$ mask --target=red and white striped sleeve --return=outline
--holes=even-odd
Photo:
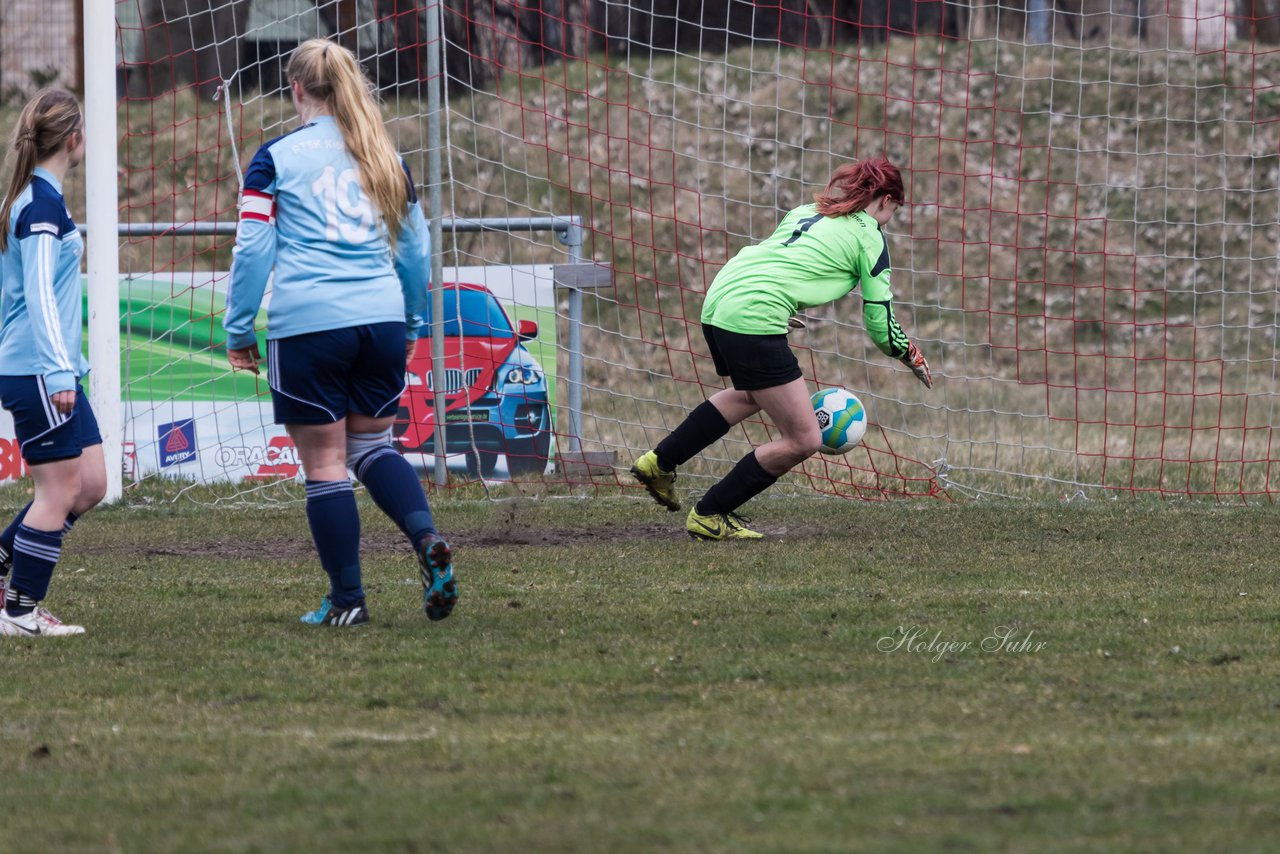
[[[247,220],[263,222],[274,225],[275,220],[276,203],[273,195],[261,191],[246,188],[243,192],[240,203],[239,218],[242,222]]]

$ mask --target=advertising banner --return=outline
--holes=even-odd
[[[299,476],[297,452],[282,426],[273,424],[266,362],[260,375],[229,371],[221,322],[228,276],[227,272],[188,274],[136,274],[121,278],[122,379],[126,482],[157,474],[205,482],[291,478]],[[436,434],[433,392],[438,385],[445,389],[446,450],[450,471],[490,479],[541,474],[554,458],[556,322],[552,265],[444,268],[444,377],[433,376],[431,337],[422,337],[406,373],[406,384],[393,429],[396,446],[417,468],[433,467]],[[0,411],[0,481],[18,477],[25,471],[8,414]],[[259,318],[260,347],[265,352],[267,299]]]

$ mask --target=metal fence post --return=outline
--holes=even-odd
[[[581,331],[583,316],[583,297],[581,288],[573,287],[569,289],[569,303],[568,318],[569,326],[567,394],[569,413],[569,452],[581,453],[583,359],[581,339]],[[579,216],[568,217],[568,222],[563,231],[557,231],[557,236],[567,245],[571,264],[582,263],[583,232]]]
[[[439,378],[445,376],[444,320],[442,225],[441,104],[440,80],[442,40],[441,35],[442,4],[438,3],[427,10],[426,35],[427,44],[428,132],[428,181],[430,213],[431,255],[431,282],[430,297],[431,315],[432,377]],[[439,486],[447,483],[446,405],[444,383],[436,383],[438,388],[433,389],[434,429],[434,461],[433,480]]]

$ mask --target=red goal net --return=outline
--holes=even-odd
[[[532,318],[542,330],[527,348],[549,380],[548,444],[471,444],[490,456],[456,454],[472,474],[515,472],[552,482],[628,483],[625,467],[721,385],[700,335],[699,306],[716,272],[735,251],[771,233],[784,211],[808,201],[840,163],[883,153],[903,167],[908,203],[886,229],[898,315],[935,370],[932,392],[876,350],[862,329],[859,296],[810,310],[790,341],[812,386],[843,386],[863,397],[872,425],[862,445],[843,457],[814,458],[784,482],[793,488],[847,496],[1122,493],[1231,498],[1272,495],[1277,382],[1277,247],[1280,243],[1277,22],[1260,3],[1251,18],[1220,2],[987,5],[831,2],[502,2],[498,0],[230,3],[242,15],[218,22],[205,5],[181,18],[169,0],[118,2],[128,121],[122,152],[125,218],[199,222],[233,218],[236,158],[292,125],[277,57],[303,37],[332,33],[356,47],[384,95],[388,117],[425,194],[429,184],[426,56],[440,47],[445,110],[441,216],[453,220],[577,217],[582,225],[581,258],[571,258],[562,232],[518,229],[444,232],[444,265],[453,272],[510,266],[551,278],[531,306],[491,283],[513,326]],[[127,245],[132,270],[185,272],[164,285],[192,314],[192,358],[217,357],[217,287],[194,272],[226,270],[230,236],[180,236]],[[765,419],[751,419],[683,471],[696,489],[775,431]],[[154,407],[151,442],[169,421],[160,361],[135,377],[128,393]],[[492,387],[475,392],[448,431],[480,437],[479,392],[512,393],[491,370]],[[573,292],[558,269],[580,260],[608,268],[608,281]],[[244,413],[243,388],[232,388],[212,409],[219,426]],[[209,96],[229,78],[230,114]],[[426,40],[428,15],[439,15],[441,43]],[[240,446],[270,448],[263,432]],[[429,444],[404,449],[427,459]]]

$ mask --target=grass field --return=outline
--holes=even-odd
[[[455,543],[464,600],[450,620],[426,622],[409,553],[389,524],[365,503],[365,568],[374,623],[357,631],[314,630],[296,621],[324,592],[300,505],[238,510],[144,501],[95,512],[70,535],[48,606],[90,630],[84,638],[8,642],[0,719],[6,817],[0,849],[17,851],[364,850],[427,851],[822,851],[1273,850],[1280,833],[1280,641],[1275,570],[1280,534],[1273,509],[1118,502],[1072,504],[757,500],[751,508],[767,542],[705,545],[683,537],[680,517],[635,499],[471,501],[458,494],[436,501],[437,519]],[[14,487],[0,493],[0,506],[16,507],[25,497]]]

